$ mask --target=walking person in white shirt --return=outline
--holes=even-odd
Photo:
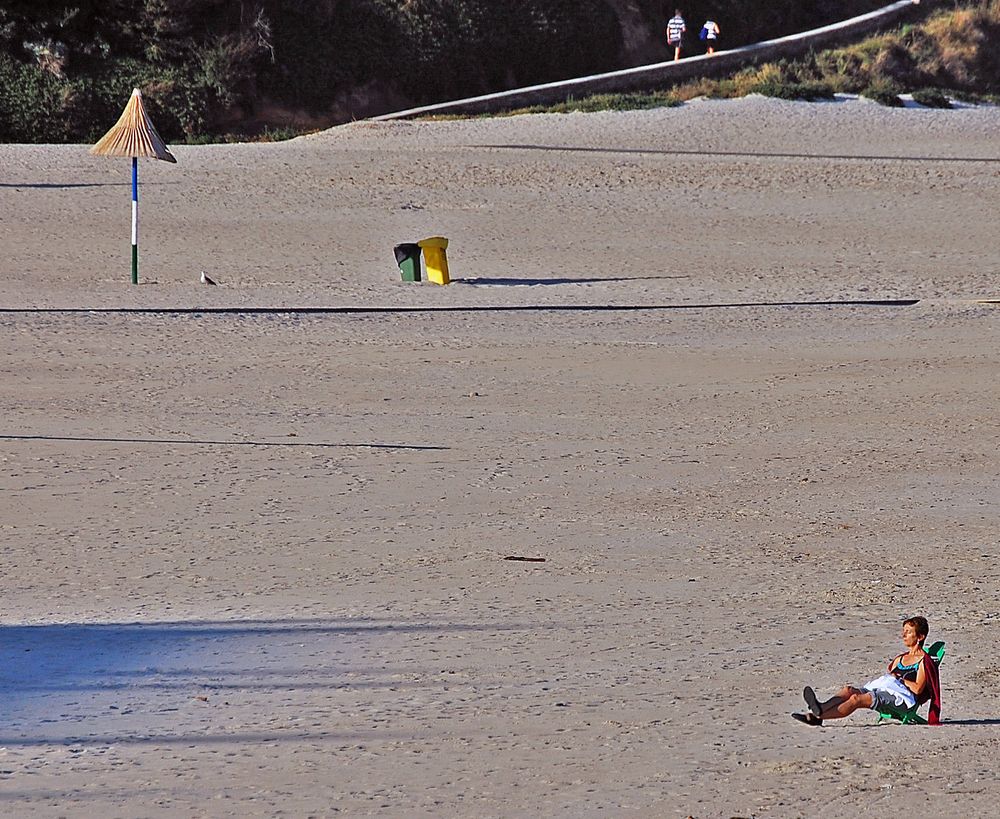
[[[715,47],[720,36],[721,32],[719,25],[715,22],[711,20],[707,20],[704,24],[701,30],[700,37],[706,44],[706,54],[710,55],[714,53]]]

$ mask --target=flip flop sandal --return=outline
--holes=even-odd
[[[814,717],[819,718],[822,713],[822,708],[821,708],[815,693],[811,687],[807,686],[803,689],[803,697],[810,711]]]

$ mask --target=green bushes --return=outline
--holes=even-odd
[[[912,95],[915,102],[926,107],[949,109],[953,107],[949,99],[941,90],[934,88],[926,88],[914,91]]]
[[[899,96],[901,89],[893,81],[883,78],[878,78],[873,80],[870,84],[863,89],[862,96],[889,107],[902,107],[903,103]]]
[[[133,87],[142,87],[151,116],[168,142],[192,137],[225,122],[243,118],[253,101],[257,71],[268,49],[265,35],[267,22],[260,4],[205,0],[78,0],[72,5],[56,0],[13,2],[0,12],[0,139],[22,141],[97,139],[117,119]]]
[[[76,0],[72,7],[57,0],[15,3],[0,12],[0,54],[4,54],[4,94],[0,103],[5,139],[92,139],[112,124],[134,84],[142,88],[157,126],[168,142],[245,127],[263,107],[320,120],[354,115],[350,101],[370,97],[422,103],[555,79],[616,66],[622,44],[617,18],[607,0],[408,0],[297,0],[246,0]]]
[[[681,104],[681,100],[671,94],[663,92],[645,93],[597,94],[577,99],[571,98],[562,103],[551,106],[532,106],[505,112],[504,115],[516,115],[534,113],[560,113],[638,110],[665,107],[675,107]]]
[[[270,97],[290,106],[322,112],[335,95],[375,81],[387,91],[419,104],[574,76],[589,71],[615,66],[622,44],[616,16],[605,0],[507,0],[503,4],[484,0],[413,0],[403,3],[387,0],[344,0],[334,4],[314,1],[288,5],[273,13],[274,48],[279,60],[262,74],[260,89]]]
[[[6,54],[0,53],[0,142],[63,142],[69,134],[66,124],[60,116],[64,100],[64,85],[53,75],[35,66],[19,63]]]
[[[791,100],[802,100],[813,101],[823,99],[830,99],[834,98],[834,92],[830,84],[819,81],[795,82],[768,81],[752,87],[753,92],[772,97]]]

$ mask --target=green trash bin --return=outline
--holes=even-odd
[[[402,281],[407,282],[421,282],[421,247],[415,243],[402,243],[394,247],[394,253],[396,262],[400,269]]]

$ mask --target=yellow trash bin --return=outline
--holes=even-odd
[[[450,279],[446,251],[448,244],[448,239],[441,237],[430,237],[417,243],[423,252],[427,276],[427,280],[442,285],[450,284]]]

